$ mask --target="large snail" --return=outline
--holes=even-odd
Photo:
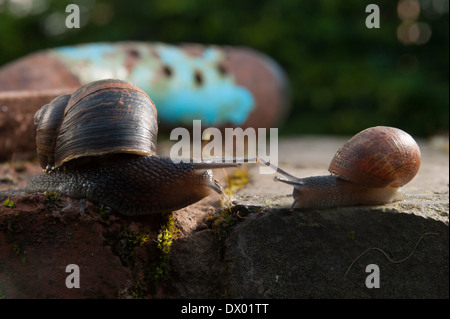
[[[189,205],[208,195],[211,189],[221,194],[221,187],[214,178],[210,169],[222,167],[236,166],[235,163],[194,162],[189,161],[176,163],[169,158],[156,155],[157,113],[155,106],[147,94],[130,82],[119,80],[99,80],[81,87],[73,93],[60,96],[41,108],[35,115],[37,152],[41,167],[45,168],[46,173],[38,176],[31,180],[27,187],[27,192],[36,192],[51,191],[77,198],[85,198],[102,203],[126,215],[140,215],[175,210]]]
[[[291,175],[280,168],[276,168],[278,172],[287,178],[274,178],[294,186],[293,195],[294,201],[292,208],[320,208],[361,205],[371,205],[384,204],[403,199],[405,195],[398,189],[413,179],[419,170],[421,162],[420,150],[414,139],[407,133],[397,128],[382,126],[378,126],[363,130],[354,136],[339,149],[329,165],[329,171],[331,175],[300,178]]]

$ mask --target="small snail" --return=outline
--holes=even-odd
[[[192,161],[176,163],[169,158],[156,155],[157,113],[155,106],[146,93],[130,82],[112,79],[96,81],[81,87],[73,93],[60,96],[36,112],[34,119],[36,126],[36,140],[38,157],[41,167],[45,169],[46,173],[33,178],[27,186],[27,192],[40,192],[45,191],[56,192],[76,198],[84,198],[102,203],[126,215],[140,215],[175,210],[189,205],[207,196],[211,189],[222,194],[221,187],[214,178],[210,168],[238,166],[234,163],[218,163],[210,162],[190,163]]]
[[[384,204],[403,199],[404,195],[398,188],[412,180],[419,170],[421,162],[420,150],[414,139],[404,131],[392,127],[378,126],[363,130],[348,141],[340,148],[332,160],[328,169],[331,175],[302,178],[297,178],[278,168],[276,170],[287,178],[274,177],[275,179],[294,186],[293,196],[295,200],[291,208],[321,208],[360,205],[373,205]],[[266,161],[262,162],[270,166]]]

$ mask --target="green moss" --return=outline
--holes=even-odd
[[[127,225],[123,225],[120,231],[116,231],[108,233],[104,233],[104,239],[105,237],[104,245],[110,246],[114,252],[120,259],[124,266],[134,266],[135,260],[135,253],[137,248],[146,244],[150,243],[150,234],[145,231],[132,231]]]
[[[140,247],[145,250],[146,255],[149,259],[146,263],[144,278],[136,281],[130,293],[133,298],[146,298],[149,294],[151,295],[156,292],[159,283],[168,277],[170,268],[170,258],[173,242],[178,236],[179,231],[176,226],[172,214],[164,217],[163,224],[157,234],[146,232],[148,231],[133,231],[128,227],[124,225],[119,232],[104,233],[105,239],[104,244],[110,246],[114,252],[120,259],[123,265],[131,268],[141,265],[136,259],[136,250]]]
[[[7,199],[3,202],[3,206],[9,208],[14,209],[12,208],[16,208],[16,203],[8,198],[9,199]]]
[[[209,216],[205,221],[205,222],[215,235],[218,242],[222,254],[224,251],[224,245],[226,238],[227,238],[232,227],[236,224],[237,220],[236,214],[233,213],[233,208],[225,207],[220,211],[216,214]]]
[[[16,244],[14,245],[13,246],[13,250],[16,255],[19,255],[21,251],[19,246]]]
[[[240,168],[242,169],[237,169],[232,175],[228,176],[227,181],[227,185],[225,188],[225,193],[230,194],[232,194],[243,188],[248,184],[249,180],[249,173],[247,169],[245,168]]]
[[[179,232],[175,225],[172,215],[170,215],[167,220],[164,226],[162,226],[155,240],[156,244],[157,244],[156,248],[158,249],[158,257],[155,263],[153,263],[149,270],[150,278],[151,282],[156,282],[160,280],[164,279],[168,276],[169,270],[169,261],[170,257],[171,249],[173,242],[177,237]]]
[[[119,235],[118,248],[117,246],[119,256],[125,265],[130,265],[134,264],[135,258],[135,252],[138,247],[142,246],[148,242],[149,236],[148,232],[133,232],[128,229],[122,231]]]
[[[149,238],[149,234],[144,232],[138,232],[135,237],[133,241],[133,242],[136,246],[137,247],[144,245],[148,240]]]
[[[163,229],[158,235],[156,240],[157,244],[157,248],[165,255],[169,255],[170,253],[170,249],[173,242],[173,237],[169,230],[167,229]]]
[[[144,280],[136,283],[134,288],[132,291],[133,300],[134,299],[142,299],[146,297],[146,292],[145,287],[146,283]]]
[[[235,219],[233,215],[231,210],[227,208],[225,208],[219,212],[219,214],[214,217],[212,217],[212,228],[214,229],[227,228],[235,223]]]
[[[345,234],[347,238],[351,239],[351,240],[356,242],[356,233],[354,231],[350,231],[352,232],[349,232]]]
[[[225,240],[228,234],[229,230],[236,222],[236,218],[233,214],[232,209],[226,207],[218,213],[214,215],[209,216],[206,220],[206,224],[210,226],[213,231],[220,241]]]
[[[99,213],[102,219],[106,220],[108,219],[110,215],[111,209],[102,205],[99,208]]]
[[[60,194],[55,192],[45,192],[45,204],[48,208],[48,206],[54,207],[59,205],[60,201]]]

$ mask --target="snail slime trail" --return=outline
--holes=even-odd
[[[210,161],[208,162],[222,163],[243,162],[256,163],[258,158],[262,159],[272,165],[258,167],[260,174],[274,174],[277,170],[273,168],[278,165],[278,128],[270,128],[269,149],[269,153],[267,153],[267,133],[266,128],[258,128],[257,134],[255,128],[246,128],[244,131],[241,127],[231,128],[225,128],[225,139],[222,135],[222,131],[214,127],[208,127],[202,133],[201,124],[201,120],[193,120],[192,140],[189,131],[185,128],[179,127],[172,130],[170,136],[170,140],[177,141],[171,148],[170,153],[170,157],[176,164],[190,158],[191,152],[194,158],[190,159],[194,162]],[[209,141],[202,147],[202,141]],[[226,142],[223,148],[222,141]]]

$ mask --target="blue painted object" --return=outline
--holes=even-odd
[[[116,78],[131,81],[145,91],[152,99],[157,106],[159,121],[171,124],[182,123],[192,124],[192,120],[197,119],[202,120],[202,124],[219,126],[229,123],[235,126],[241,125],[248,119],[249,115],[255,107],[255,98],[246,87],[237,85],[233,74],[220,72],[218,66],[224,58],[223,50],[213,47],[207,47],[198,54],[190,54],[179,47],[160,43],[149,44],[143,43],[126,43],[120,44],[95,43],[54,49],[49,51],[63,62],[80,81],[82,85],[99,79]]]

